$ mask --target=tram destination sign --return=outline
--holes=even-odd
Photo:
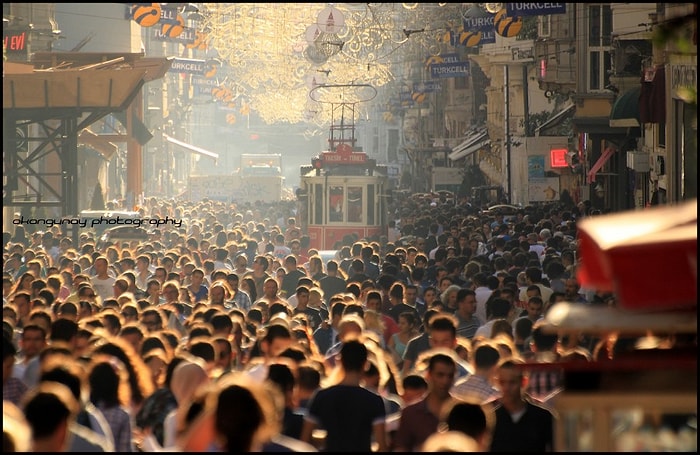
[[[327,152],[323,152],[321,157],[324,163],[333,164],[365,164],[367,161],[367,155],[364,153],[345,153]]]

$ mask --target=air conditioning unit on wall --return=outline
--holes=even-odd
[[[634,170],[636,172],[650,172],[649,157],[649,153],[645,152],[633,151],[627,151],[627,168]]]

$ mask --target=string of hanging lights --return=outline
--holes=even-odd
[[[341,3],[332,5],[296,3],[203,3],[207,13],[200,24],[207,33],[209,47],[215,50],[228,69],[228,76],[223,83],[235,96],[246,99],[251,110],[256,112],[265,123],[312,121],[321,124],[330,122],[329,110],[308,98],[310,90],[320,83],[346,84],[368,84],[378,88],[392,81],[404,70],[400,64],[402,54],[421,50],[427,54],[437,55],[441,52],[440,37],[455,18],[460,18],[459,4],[407,4],[377,3],[359,4]]]

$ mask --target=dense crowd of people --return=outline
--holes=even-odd
[[[552,451],[556,414],[551,404],[563,385],[558,369],[531,369],[528,365],[576,358],[585,361],[612,354],[610,341],[585,335],[560,337],[542,330],[542,317],[554,303],[613,304],[614,295],[580,288],[577,278],[576,222],[592,214],[587,206],[527,206],[510,217],[440,200],[408,201],[393,212],[387,235],[370,238],[344,238],[334,259],[324,261],[311,246],[291,202],[244,207],[208,200],[196,202],[150,199],[139,209],[145,217],[183,220],[180,226],[164,225],[152,230],[147,240],[102,241],[98,232],[84,228],[75,240],[58,227],[16,225],[3,235],[3,446],[5,451],[363,451]]]

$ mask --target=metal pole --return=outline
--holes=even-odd
[[[512,203],[511,178],[511,148],[510,125],[510,119],[509,84],[509,68],[507,64],[504,67],[504,93],[505,115],[505,132],[506,162],[507,184],[506,189],[507,193],[508,203]]]

